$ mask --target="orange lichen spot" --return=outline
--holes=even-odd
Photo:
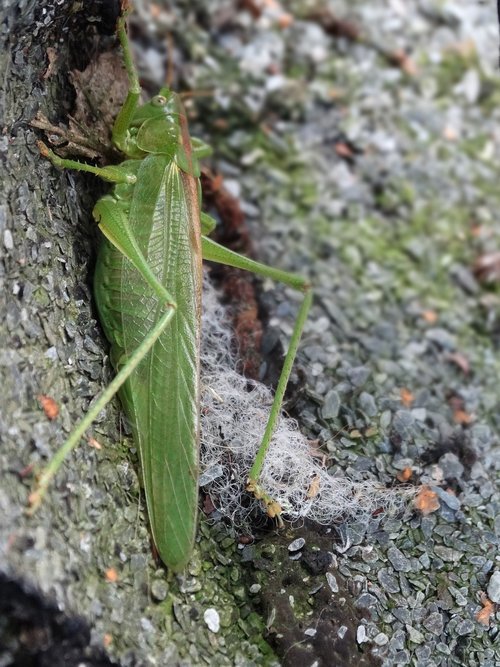
[[[475,238],[479,238],[484,235],[485,231],[485,227],[477,222],[473,222],[471,225],[470,232],[472,237]]]
[[[223,118],[218,118],[213,121],[214,128],[221,130],[225,130],[228,128],[229,124],[227,120]]]
[[[278,25],[281,29],[285,29],[291,26],[295,18],[290,14],[285,12],[279,16],[278,21]]]
[[[415,507],[425,516],[439,509],[440,503],[436,492],[432,490],[429,486],[425,485],[420,488],[420,489],[414,501]]]
[[[335,145],[335,153],[341,157],[344,157],[349,158],[353,156],[353,152],[349,145],[344,142],[337,142]]]
[[[27,512],[28,516],[32,515],[36,510],[40,504],[41,500],[40,494],[38,491],[34,491],[28,495],[28,507]]]
[[[470,414],[464,411],[459,409],[454,412],[453,417],[454,421],[458,424],[465,425],[469,425],[473,420],[473,416]]]
[[[115,568],[111,567],[106,569],[105,574],[106,581],[111,582],[109,583],[114,583],[118,581],[119,577],[118,573]]]
[[[213,177],[212,181],[212,185],[214,192],[216,192],[220,191],[223,186],[223,178],[222,174],[218,173]]]
[[[149,10],[152,17],[156,19],[160,18],[162,13],[162,9],[158,4],[152,3],[151,3],[149,7]]]
[[[48,419],[53,420],[57,418],[59,414],[59,408],[55,400],[49,396],[43,395],[38,395],[37,398],[45,414]]]
[[[335,101],[344,99],[346,96],[346,92],[345,90],[340,88],[333,87],[328,90],[328,96],[331,100]]]
[[[474,57],[477,52],[476,45],[473,39],[469,38],[462,40],[446,46],[446,48],[442,50],[444,54],[450,53],[459,55],[465,59],[469,59]]]
[[[102,445],[94,438],[92,437],[88,437],[87,441],[90,446],[95,449],[100,450],[102,449]]]
[[[458,134],[456,130],[452,126],[448,125],[443,128],[442,134],[443,138],[447,140],[448,141],[456,141],[458,138]]]
[[[468,374],[470,371],[470,364],[468,358],[463,354],[459,352],[451,353],[447,356],[447,360],[456,365],[464,374]]]
[[[411,468],[410,467],[406,467],[401,471],[397,473],[396,478],[401,482],[406,482],[411,478],[413,473]]]
[[[402,403],[405,407],[410,407],[416,398],[414,396],[410,390],[406,388],[402,388],[400,391],[400,399]]]
[[[422,311],[421,315],[425,322],[429,324],[435,324],[438,319],[438,315],[434,310],[430,309],[425,309],[427,310]]]
[[[490,620],[495,611],[495,605],[487,596],[483,591],[480,596],[483,607],[480,611],[476,613],[475,617],[478,622],[486,626],[489,626]]]
[[[414,60],[402,49],[397,49],[393,51],[388,53],[387,57],[390,63],[400,68],[403,72],[409,76],[416,76],[418,73],[418,69],[416,64]]]
[[[266,15],[274,20],[280,28],[288,28],[293,22],[294,18],[289,12],[285,11],[281,4],[276,0],[243,0],[242,4],[247,11],[252,15],[254,19],[259,19],[262,15]]]

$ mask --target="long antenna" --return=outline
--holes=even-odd
[[[174,56],[173,58],[174,50],[174,41],[171,32],[168,32],[166,37],[167,43],[167,73],[166,84],[168,88],[172,88],[174,77]]]

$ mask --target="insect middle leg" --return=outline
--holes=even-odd
[[[247,480],[247,489],[264,502],[269,516],[279,516],[281,509],[278,503],[261,489],[258,482],[269,446],[279,417],[284,395],[296,354],[304,326],[312,301],[312,292],[310,283],[304,278],[298,275],[270,267],[245,257],[221,246],[203,235],[202,240],[202,251],[204,259],[246,270],[262,276],[276,280],[303,293],[304,297],[297,316],[286,355],[263,438]]]

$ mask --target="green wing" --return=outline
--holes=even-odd
[[[136,185],[130,191],[130,201],[124,204],[129,210],[129,220],[140,247],[153,272],[175,299],[177,310],[170,325],[160,337],[148,355],[121,390],[120,396],[139,450],[148,510],[154,540],[163,561],[174,570],[182,570],[191,554],[196,528],[199,437],[199,353],[201,306],[201,279],[200,219],[196,179],[182,171],[174,161],[165,156],[151,155],[144,159],[138,169]],[[164,312],[159,299],[130,263],[105,240],[98,258],[95,279],[95,294],[103,328],[112,346],[111,357],[116,368],[120,368]]]

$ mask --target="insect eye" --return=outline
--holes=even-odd
[[[151,104],[156,107],[160,107],[164,106],[167,102],[167,100],[165,96],[161,95],[157,95],[151,99]]]

